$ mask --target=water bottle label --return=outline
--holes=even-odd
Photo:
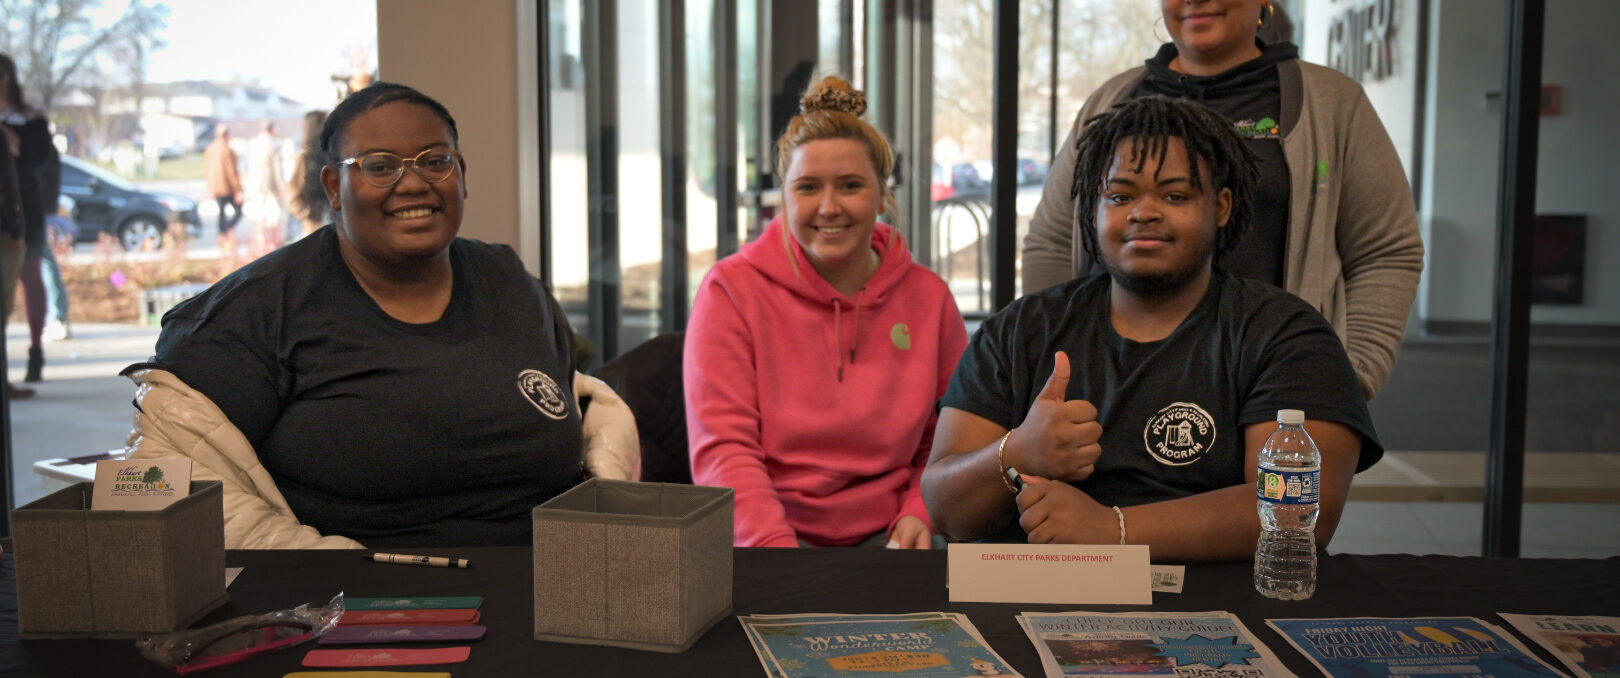
[[[1314,504],[1319,502],[1319,469],[1295,471],[1262,467],[1258,473],[1258,498],[1272,503],[1287,504]]]

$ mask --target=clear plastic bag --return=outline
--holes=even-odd
[[[318,638],[335,626],[345,610],[343,593],[339,592],[324,607],[312,607],[307,602],[292,609],[233,618],[202,628],[144,637],[135,641],[140,653],[149,660],[183,675],[231,664]]]

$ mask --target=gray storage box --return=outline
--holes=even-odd
[[[727,488],[591,479],[533,509],[535,632],[536,640],[605,645],[666,652],[684,652],[707,630],[731,612],[733,585],[734,490]]]
[[[167,632],[186,627],[226,602],[222,488],[220,481],[192,481],[189,495],[158,511],[88,510],[94,484],[80,482],[12,511],[20,636],[24,638],[130,638],[138,634]]]

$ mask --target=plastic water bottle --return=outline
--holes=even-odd
[[[1267,597],[1289,600],[1307,599],[1313,595],[1316,585],[1316,552],[1314,542],[1314,529],[1319,511],[1321,453],[1303,425],[1305,417],[1301,410],[1284,409],[1277,412],[1278,428],[1265,442],[1259,454],[1257,481],[1257,501],[1261,530],[1254,561],[1255,588]]]

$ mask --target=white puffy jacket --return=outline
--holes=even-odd
[[[125,444],[130,458],[182,457],[193,461],[192,479],[223,481],[226,549],[364,548],[358,541],[339,535],[324,535],[297,519],[248,440],[209,398],[189,386],[172,373],[153,367],[136,367],[123,373],[137,383],[135,424]],[[597,477],[635,481],[639,475],[639,441],[633,416],[624,401],[599,379],[575,373],[575,398],[590,397],[592,402],[583,420],[587,469]]]

